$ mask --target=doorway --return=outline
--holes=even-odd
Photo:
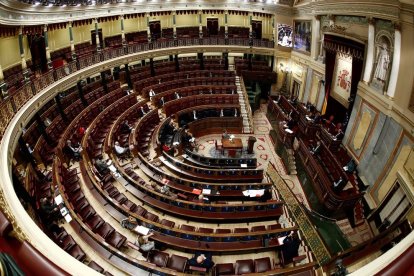
[[[252,20],[252,38],[257,39],[261,39],[262,37],[262,21],[260,21]]]
[[[32,70],[36,72],[40,72],[39,71],[43,72],[47,71],[47,63],[46,54],[45,41],[44,36],[43,36],[39,34],[34,34],[36,35],[28,35],[28,39],[30,50],[30,51],[32,58]]]
[[[293,79],[293,84],[291,94],[293,95],[291,96],[298,97],[299,97],[299,93],[301,85],[298,81],[294,80]]]
[[[208,35],[218,35],[219,26],[218,19],[219,18],[208,18],[207,21],[207,27]]]
[[[161,26],[160,21],[153,21],[149,22],[150,31],[151,35],[151,38],[153,41],[156,40],[161,37]]]
[[[91,37],[92,45],[96,45],[97,44],[96,39],[96,30],[92,30],[91,33]],[[98,35],[101,49],[102,47],[103,49],[103,40],[102,29],[98,29]]]

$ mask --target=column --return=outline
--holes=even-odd
[[[225,10],[224,18],[225,30],[225,39],[228,39],[228,10]]]
[[[27,66],[23,44],[23,26],[21,26],[20,25],[18,38],[20,55],[21,59],[21,63],[23,74],[25,81],[29,81],[28,74]]]
[[[147,29],[147,35],[148,43],[151,43],[152,39],[151,37],[150,24],[149,25],[150,19],[150,14],[148,13],[146,13],[146,17]]]
[[[173,11],[173,15],[172,13],[173,17],[172,17],[173,19],[173,39],[177,39],[176,23],[176,11]]]
[[[249,45],[252,45],[253,41],[253,36],[252,23],[252,19],[253,15],[251,11],[249,14],[248,23],[249,21]]]
[[[315,43],[313,59],[317,61],[320,54],[321,39],[320,34],[320,15],[316,15],[318,16],[315,16],[315,26],[314,30],[315,42],[317,43]]]
[[[44,38],[45,42],[46,56],[48,69],[52,69],[53,68],[51,60],[50,52],[48,44],[48,31],[47,24],[45,24],[44,27]]]
[[[363,81],[366,83],[369,83],[371,78],[372,71],[374,62],[374,54],[375,34],[375,28],[374,23],[375,23],[374,19],[372,17],[368,18],[368,20],[369,25],[368,32],[368,39],[367,54],[366,58],[365,69],[363,77]]]
[[[59,94],[59,92],[55,97],[56,106],[57,106],[59,113],[64,121],[67,122],[68,120],[66,114],[64,112],[64,108],[63,108]]]
[[[128,64],[123,65],[125,66],[126,79],[128,86],[129,89],[132,89],[133,87],[130,74],[129,68]]]
[[[394,23],[395,32],[394,37],[394,48],[392,65],[389,82],[388,86],[387,95],[388,97],[393,98],[395,94],[397,82],[399,71],[400,62],[401,40],[401,32],[399,23]]]
[[[83,89],[82,81],[83,82],[82,80],[77,82],[78,94],[81,101],[84,106],[87,107],[88,105],[88,104],[84,96]]]
[[[150,58],[150,66],[151,76],[154,77],[155,75],[155,71],[153,58]]]
[[[120,16],[121,28],[121,38],[123,47],[126,47],[127,46],[127,42],[125,38],[124,23],[124,15],[122,15]]]
[[[175,71],[178,72],[180,71],[179,63],[178,54],[175,54],[174,58],[175,64]]]
[[[100,52],[101,50],[99,35],[98,28],[98,19],[95,19],[95,27],[96,43],[97,51]]]
[[[101,82],[104,89],[105,93],[109,93],[108,87],[107,84],[106,74],[104,71],[100,73],[101,77]]]
[[[224,66],[225,68],[223,69],[228,70],[229,66],[228,53],[226,52],[223,53],[224,62]]]
[[[278,40],[278,35],[277,24],[275,22],[275,15],[273,15],[272,18],[272,39],[274,43],[274,46],[277,46]]]
[[[199,31],[199,37],[200,39],[203,38],[202,22],[202,12],[200,9],[198,12]]]
[[[69,21],[69,32],[70,42],[70,46],[72,58],[74,60],[76,60],[76,55],[74,43],[73,34],[72,25],[72,21]]]
[[[204,64],[203,53],[198,53],[198,55],[197,53],[200,64],[200,70],[204,70]]]

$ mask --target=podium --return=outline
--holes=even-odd
[[[252,154],[253,153],[254,143],[258,140],[253,136],[249,136],[248,141],[247,153],[250,154]]]

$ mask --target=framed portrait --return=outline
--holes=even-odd
[[[310,55],[311,51],[312,31],[312,21],[308,20],[310,21],[294,21],[294,25],[293,44],[293,49]]]
[[[285,24],[278,24],[278,44],[279,46],[288,47],[292,47],[292,36],[293,30],[292,26]]]

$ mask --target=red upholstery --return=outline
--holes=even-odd
[[[114,231],[106,240],[108,243],[118,249],[125,244],[126,240],[126,237],[116,231]]]
[[[249,232],[248,228],[235,228],[234,231],[234,233],[244,233]]]
[[[98,234],[103,238],[106,240],[112,233],[113,232],[115,231],[113,227],[109,224],[105,222],[98,230],[97,233]]]
[[[247,260],[237,260],[236,262],[235,269],[235,273],[239,275],[244,274],[253,273],[254,271],[254,265],[253,260],[249,259]]]
[[[96,214],[95,210],[89,205],[88,205],[79,212],[79,216],[81,217],[83,221],[85,221]]]
[[[13,229],[13,227],[11,223],[8,220],[4,214],[0,211],[0,236],[5,236],[9,234]]]
[[[93,232],[97,232],[95,231],[104,224],[104,220],[98,215],[96,215],[94,216],[89,218],[87,222],[86,223],[91,229]]]
[[[165,226],[169,227],[173,227],[175,226],[175,222],[165,219],[162,219],[160,223]]]
[[[273,225],[268,225],[268,230],[281,229],[281,225],[279,224],[271,224]]]
[[[168,262],[169,255],[166,253],[158,251],[151,251],[148,257],[148,261],[160,267],[166,267],[166,266]]]
[[[32,272],[32,275],[68,275],[66,273],[50,261],[36,249],[27,242],[24,242],[15,249],[15,253],[13,255],[16,260],[18,265],[24,268],[28,273]]]
[[[187,231],[195,231],[195,227],[194,226],[186,225],[182,224],[184,225],[181,225],[180,229]]]
[[[71,235],[66,235],[65,237],[58,241],[59,246],[63,249],[63,250],[68,251],[74,246],[77,244]]]
[[[214,231],[214,230],[210,228],[205,228],[201,227],[197,230],[201,233],[213,233]]]
[[[172,255],[169,259],[167,266],[169,268],[175,270],[179,272],[184,272],[186,268],[186,263],[187,265],[188,258],[180,256],[174,255]]]
[[[85,259],[86,255],[84,251],[76,244],[76,245],[71,248],[68,252],[71,256],[80,261],[83,261]]]
[[[141,216],[145,216],[146,212],[147,213],[146,209],[141,206],[138,205],[135,210],[134,212],[138,215]]]
[[[234,267],[232,263],[225,263],[223,264],[216,264],[213,270],[213,275],[219,276],[220,275],[231,275],[235,274],[235,272]]]
[[[216,229],[215,233],[216,232],[217,233],[224,234],[231,233],[231,229]]]
[[[271,261],[269,257],[266,257],[264,258],[255,259],[254,261],[255,271],[257,273],[264,272],[268,271],[272,269],[271,262]]]
[[[100,273],[103,273],[104,271],[104,269],[95,262],[93,261],[92,261],[87,265],[91,268],[95,270]]]
[[[158,216],[149,212],[148,211],[145,215],[145,219],[146,218],[149,220],[156,222],[158,222],[159,218]]]
[[[262,225],[258,226],[254,226],[251,228],[251,232],[253,232],[266,231],[266,226]]]

